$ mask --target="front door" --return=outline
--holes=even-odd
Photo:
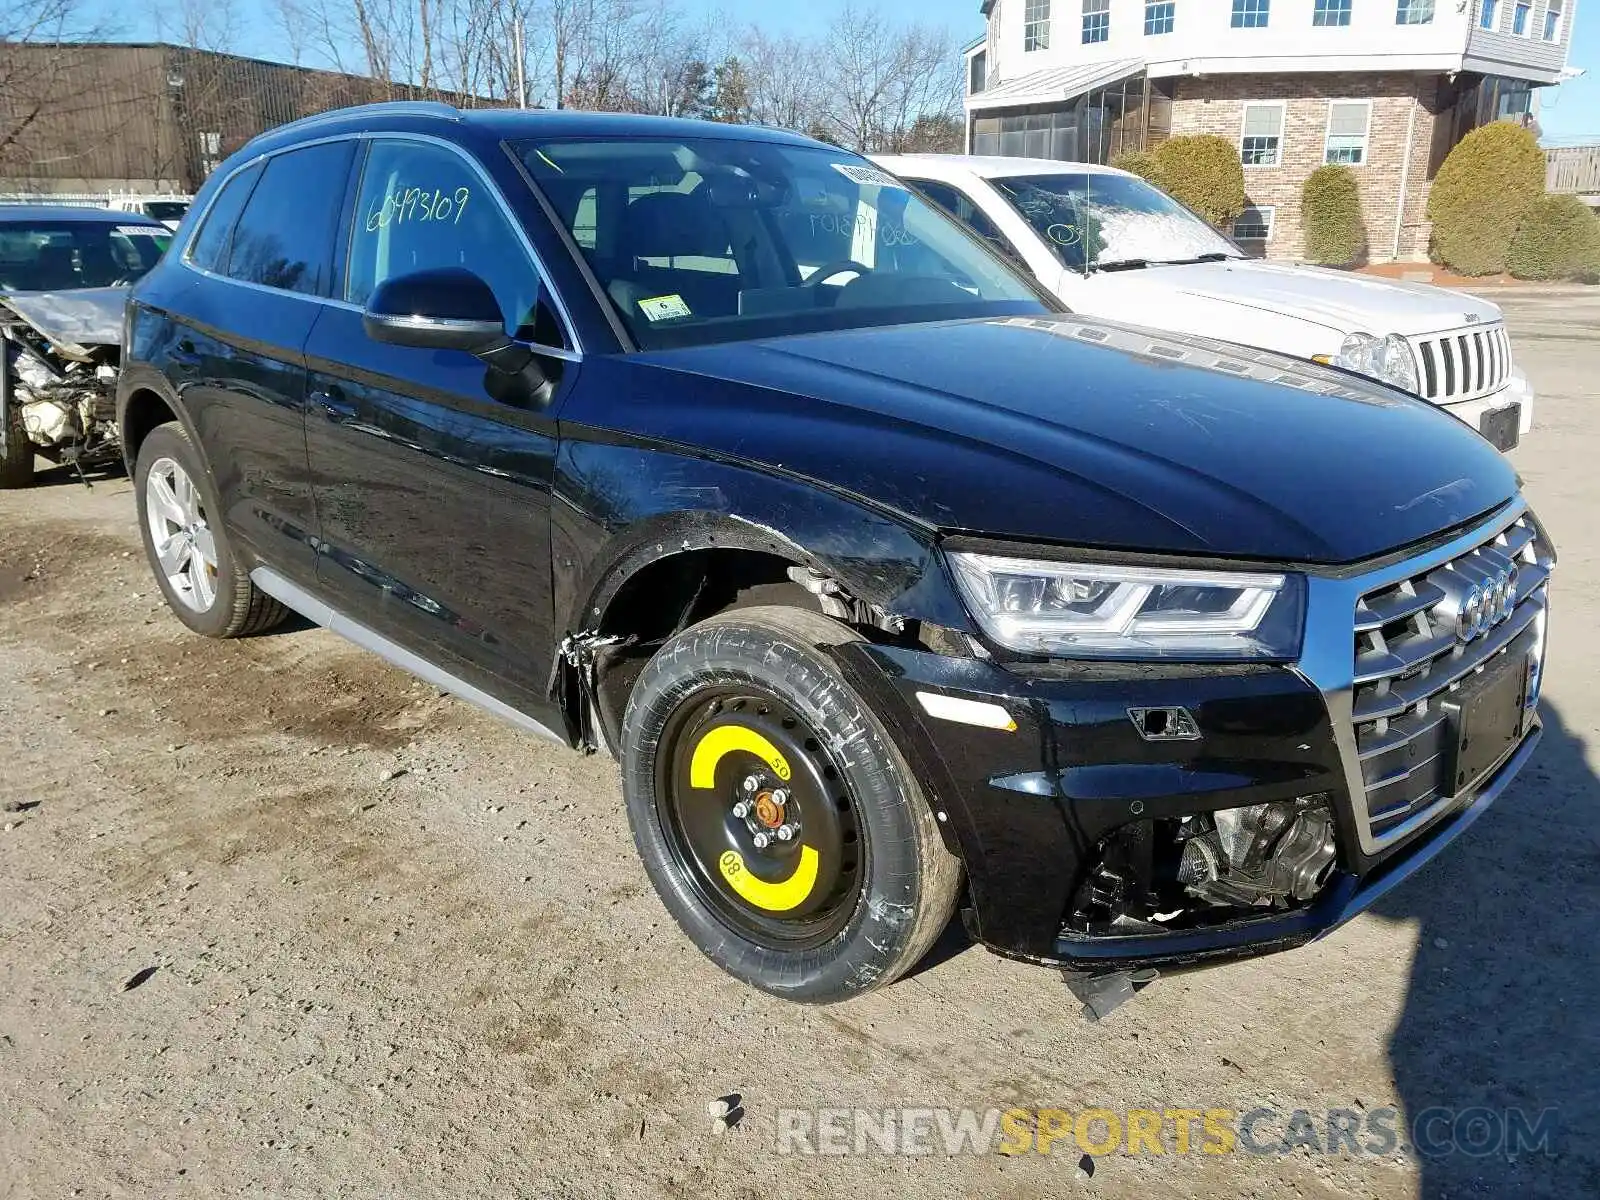
[[[531,252],[491,181],[463,152],[436,142],[395,137],[371,141],[349,225],[347,268],[339,300],[320,315],[307,344],[309,383],[307,446],[320,525],[318,576],[322,592],[349,617],[551,725],[545,694],[554,651],[549,520],[557,431],[555,411],[579,369],[549,308]],[[464,267],[488,281],[507,317],[507,333],[551,350],[538,359],[547,387],[507,387],[473,354],[380,344],[364,334],[361,309],[377,284],[392,277],[438,267]]]

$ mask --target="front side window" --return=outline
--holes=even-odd
[[[171,233],[164,227],[102,220],[36,221],[7,221],[0,208],[0,291],[49,291],[116,286],[135,282],[156,265],[169,241]]]
[[[289,151],[270,157],[234,228],[222,273],[235,280],[317,297],[329,294],[335,233],[354,143],[342,140]]]
[[[1278,166],[1281,161],[1281,146],[1284,118],[1283,104],[1269,103],[1246,103],[1244,110],[1240,147],[1241,163],[1246,166]]]
[[[1370,103],[1365,101],[1340,102],[1332,101],[1329,106],[1324,162],[1330,164],[1359,165],[1365,162],[1371,109]]]
[[[227,251],[234,226],[261,175],[262,165],[258,162],[238,172],[229,178],[205,214],[202,226],[192,239],[188,253],[188,260],[201,270],[218,271],[226,259]]]
[[[1547,0],[1547,6],[1544,20],[1543,33],[1543,40],[1550,42],[1555,42],[1559,40],[1563,7],[1562,0]]]
[[[1082,0],[1082,40],[1084,44],[1106,42],[1109,36],[1109,0]]]
[[[1075,272],[1125,269],[1157,263],[1190,262],[1209,257],[1239,258],[1238,249],[1182,205],[1140,178],[1119,174],[1064,172],[1025,176],[1008,176],[990,180],[997,191],[1038,234],[1064,266]]]
[[[1432,23],[1434,16],[1435,0],[1398,0],[1396,11],[1396,24],[1405,25],[1416,25]]]
[[[1529,28],[1531,13],[1531,0],[1517,0],[1513,10],[1512,32],[1519,36],[1528,36]]]
[[[1478,20],[1479,28],[1492,31],[1496,29],[1498,22],[1498,0],[1481,0]]]
[[[1175,0],[1146,0],[1144,16],[1144,35],[1154,36],[1172,33],[1175,25]]]
[[[1352,0],[1316,0],[1313,15],[1313,25],[1319,27],[1345,27],[1350,25],[1351,19]]]
[[[516,150],[558,217],[574,233],[584,261],[637,343],[645,349],[733,341],[799,332],[1046,311],[1033,288],[933,205],[881,169],[846,151],[743,139],[651,139],[523,142]],[[592,226],[592,246],[575,234],[582,221]]]
[[[1026,0],[1024,19],[1024,51],[1030,51],[1046,49],[1050,46],[1050,0]]]
[[[937,181],[917,181],[916,186],[919,192],[957,220],[972,233],[983,240],[996,252],[1014,258],[1020,257],[991,219],[964,192],[952,185]]]
[[[516,230],[484,180],[459,154],[440,145],[391,139],[374,141],[365,166],[352,225],[345,300],[364,306],[376,286],[390,278],[425,270],[461,268],[480,276],[492,289],[506,322],[507,333],[551,344],[560,344],[560,332],[540,323],[550,318],[540,307],[541,282]]]
[[[1253,205],[1246,208],[1235,221],[1233,227],[1233,237],[1242,242],[1256,242],[1265,243],[1271,236],[1275,212],[1275,206],[1259,206]]]
[[[1232,0],[1231,26],[1235,28],[1266,28],[1269,20],[1270,0]]]

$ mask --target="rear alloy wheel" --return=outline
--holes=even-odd
[[[219,519],[220,509],[212,484],[186,431],[177,423],[167,423],[151,431],[140,446],[133,479],[141,534],[148,558],[164,596],[175,615],[193,631],[211,637],[223,638],[260,633],[282,622],[287,612],[278,602],[256,589],[233,553]]]
[[[775,607],[737,610],[711,619],[673,638],[648,664],[634,689],[624,724],[624,783],[635,838],[654,885],[679,924],[707,955],[736,977],[786,999],[833,1002],[891,982],[916,964],[948,923],[960,887],[959,862],[944,846],[927,802],[883,727],[820,648],[859,639],[851,630],[814,612]]]

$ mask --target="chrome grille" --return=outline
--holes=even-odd
[[[1445,708],[1451,697],[1474,676],[1504,657],[1540,655],[1552,552],[1531,515],[1524,513],[1500,532],[1470,550],[1361,596],[1355,609],[1353,720],[1365,800],[1366,840],[1381,842],[1408,822],[1454,796],[1456,781],[1448,776],[1456,732]],[[1464,642],[1456,631],[1464,601],[1476,586],[1504,576],[1509,569],[1515,578],[1497,613],[1499,620],[1473,639]]]
[[[1495,392],[1504,386],[1512,369],[1510,345],[1503,325],[1499,323],[1443,333],[1415,337],[1410,340],[1418,361],[1421,393],[1426,399],[1443,403],[1477,398]]]

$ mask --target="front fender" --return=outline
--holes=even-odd
[[[555,472],[552,534],[557,625],[569,632],[591,627],[624,584],[641,569],[670,555],[707,549],[745,549],[778,555],[814,568],[838,580],[854,597],[887,613],[965,631],[969,622],[940,563],[933,531],[916,528],[816,484],[757,467],[696,454],[688,449],[620,439],[601,431],[564,426]]]

